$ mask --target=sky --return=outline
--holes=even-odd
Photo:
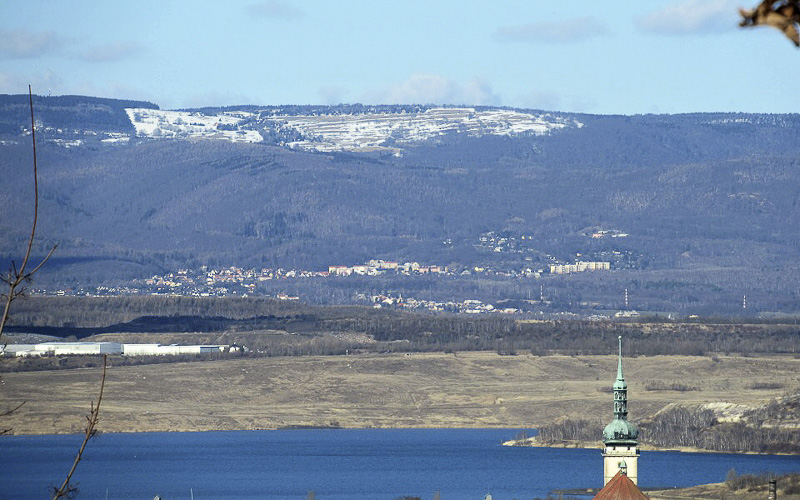
[[[95,1],[1,0],[0,5],[0,94],[23,94],[31,84],[35,95],[82,95],[152,101],[164,110],[208,106],[359,103],[485,105],[600,114],[727,112],[800,113],[800,51],[780,32],[769,27],[739,28],[737,7],[754,8],[758,0],[537,1],[533,0],[190,0]]]

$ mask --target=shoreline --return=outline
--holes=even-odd
[[[594,449],[599,451],[603,449],[602,445],[584,441],[565,441],[558,443],[547,443],[537,442],[536,437],[532,437],[521,440],[511,440],[503,442],[503,446],[571,449]],[[670,452],[691,453],[727,454],[746,455],[785,456],[798,456],[800,455],[789,453],[761,453],[749,451],[722,451],[712,450],[690,447],[680,447],[660,448],[646,443],[639,446],[640,451]]]
[[[357,427],[300,425],[289,426],[250,428],[182,429],[119,431],[108,431],[98,430],[98,434],[135,434],[158,433],[186,433],[260,431],[326,430],[419,430],[450,429],[454,430],[487,429],[518,431],[520,427],[490,426],[452,426],[448,425]],[[513,439],[501,442],[501,446],[514,447],[527,447],[561,449],[586,449],[602,451],[603,446],[595,443],[582,441],[566,441],[559,443],[540,443],[533,437],[522,440]],[[773,456],[800,456],[796,454],[786,453],[763,453],[743,451],[720,451],[688,447],[659,448],[648,444],[641,444],[638,448],[642,451],[720,454]],[[70,432],[32,433],[8,433],[4,436],[47,436],[70,435],[84,435],[84,430]]]
[[[445,425],[381,426],[336,426],[314,425],[294,425],[255,427],[247,428],[241,427],[219,428],[150,429],[130,430],[108,430],[98,429],[96,434],[133,434],[156,433],[191,433],[214,432],[263,431],[323,430],[430,430],[441,429],[464,430],[508,430],[510,434],[519,431],[519,426],[509,427],[500,425],[496,426],[476,425]],[[16,433],[12,430],[3,436],[35,436],[82,435],[86,432],[82,429],[71,430],[60,432],[22,432]],[[505,445],[509,440],[500,444]]]

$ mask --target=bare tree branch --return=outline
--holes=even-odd
[[[798,24],[800,24],[800,0],[763,0],[759,5],[750,10],[738,9],[742,18],[739,25],[741,27],[764,26],[770,26],[781,31],[793,42],[796,47],[800,47],[800,36],[798,33]]]
[[[92,401],[90,413],[86,416],[87,422],[84,439],[81,445],[71,468],[60,488],[54,490],[52,498],[54,500],[65,498],[69,498],[73,493],[77,491],[76,487],[71,484],[71,478],[82,458],[84,451],[89,440],[96,435],[96,426],[99,419],[99,412],[104,390],[104,385],[106,377],[107,355],[103,355],[103,367],[99,395],[96,404]]]
[[[0,413],[0,417],[8,416],[9,415],[13,413],[25,404],[27,402],[22,402],[16,407],[10,410]]]
[[[20,408],[27,402],[25,401],[24,401],[18,405],[14,408],[6,411],[2,413],[0,413],[0,417],[4,417],[12,414],[18,410]],[[5,429],[0,429],[0,435],[4,435],[7,434],[12,431],[12,428],[7,428]]]
[[[21,286],[25,282],[29,281],[32,277],[52,255],[57,246],[53,246],[45,258],[32,270],[26,273],[26,268],[28,264],[32,250],[38,218],[38,170],[36,150],[35,124],[31,86],[29,84],[29,96],[31,119],[31,126],[33,153],[34,195],[34,213],[32,226],[25,254],[21,265],[18,270],[16,265],[13,261],[7,274],[0,279],[8,285],[9,289],[7,293],[3,295],[6,299],[3,314],[0,320],[0,339],[1,337],[9,316],[11,303],[17,298],[23,296],[25,291]]]
[[[8,287],[8,292],[0,296],[5,298],[5,303],[3,313],[0,319],[0,342],[2,339],[2,334],[9,317],[11,304],[16,298],[24,296],[25,290],[21,285],[30,280],[33,276],[52,255],[57,246],[52,248],[44,259],[32,270],[26,273],[26,269],[32,250],[38,218],[38,170],[36,150],[35,123],[31,85],[29,85],[29,99],[31,119],[31,127],[33,154],[34,200],[34,210],[32,226],[25,254],[21,266],[17,268],[16,263],[12,261],[9,271],[0,278]],[[20,408],[25,402],[16,407],[1,414],[0,416],[8,416]],[[12,429],[2,429],[0,434],[7,434]]]

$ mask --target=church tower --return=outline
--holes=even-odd
[[[617,377],[613,385],[614,409],[614,419],[604,428],[603,435],[604,449],[603,453],[604,461],[604,486],[619,472],[625,474],[634,484],[638,484],[638,459],[639,455],[638,442],[638,430],[636,426],[627,420],[627,385],[624,379],[622,365],[622,337],[619,335],[619,351]]]

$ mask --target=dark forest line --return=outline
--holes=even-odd
[[[291,301],[257,298],[150,297],[32,297],[17,304],[9,328],[10,332],[42,333],[64,338],[81,338],[101,333],[124,333],[135,339],[135,334],[210,332],[253,335],[259,332],[282,332],[306,339],[333,335],[354,334],[372,339],[358,347],[366,350],[425,351],[494,350],[501,354],[607,354],[612,351],[617,335],[625,336],[628,355],[702,355],[715,352],[736,353],[800,353],[800,326],[789,324],[694,323],[656,322],[621,322],[562,320],[555,321],[521,320],[502,315],[465,315],[404,312],[355,306],[314,306]],[[340,353],[355,346],[351,341],[316,343],[312,353]],[[259,342],[269,355],[270,341]],[[311,354],[300,348],[296,354]]]

